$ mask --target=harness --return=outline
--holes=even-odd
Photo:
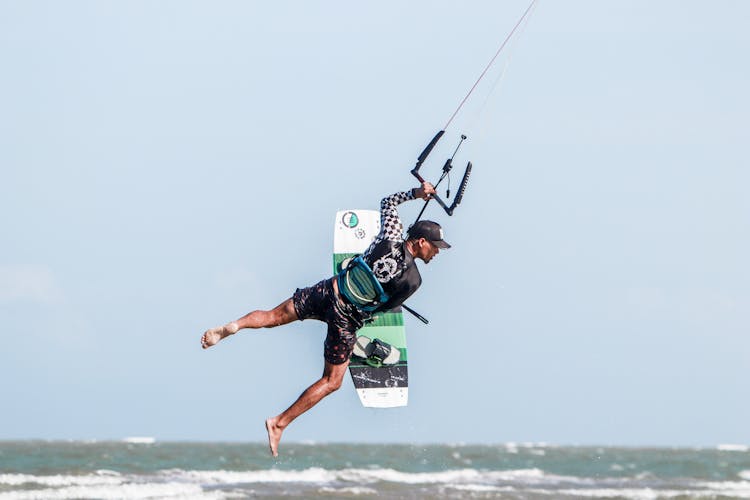
[[[337,276],[337,283],[339,291],[347,300],[360,310],[367,312],[375,311],[380,306],[388,301],[389,296],[384,290],[381,284],[377,279],[371,269],[361,256],[355,256],[348,264]]]

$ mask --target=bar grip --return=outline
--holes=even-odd
[[[432,150],[443,135],[445,131],[441,129],[433,138],[430,142],[425,148],[419,156],[416,164],[412,172],[421,182],[425,182],[421,178],[417,173],[422,164],[430,154]]]
[[[468,162],[465,172],[459,187],[458,192],[454,200],[453,205],[456,206],[462,201],[463,196],[465,192],[469,177],[471,173],[472,167],[472,163]]]
[[[446,211],[450,217],[455,209],[461,202],[466,189],[469,177],[471,173],[472,167],[471,161],[469,161],[466,168],[465,172],[459,187],[458,191],[450,208],[446,208]]]

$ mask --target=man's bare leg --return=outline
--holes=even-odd
[[[212,328],[206,331],[201,338],[201,346],[205,349],[214,345],[223,339],[231,335],[244,328],[269,328],[289,323],[298,319],[291,297],[270,311],[258,310],[251,312],[239,319],[223,326]]]
[[[278,416],[267,419],[265,423],[268,434],[270,451],[274,457],[278,456],[278,446],[283,432],[288,425],[299,416],[311,408],[326,396],[339,389],[346,371],[349,361],[336,365],[326,362],[322,377],[303,392],[295,402],[286,410]]]

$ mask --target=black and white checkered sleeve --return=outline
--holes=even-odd
[[[413,200],[414,196],[412,191],[406,192],[398,192],[382,199],[380,208],[381,220],[381,226],[379,236],[375,239],[380,240],[401,241],[403,238],[403,226],[398,213],[397,206],[406,201]]]
[[[365,256],[369,255],[377,246],[381,242],[385,240],[394,241],[398,242],[403,241],[403,227],[396,207],[403,202],[415,199],[412,190],[406,192],[398,192],[386,197],[381,200],[381,206],[380,213],[381,225],[379,233],[364,253]]]

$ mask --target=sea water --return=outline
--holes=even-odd
[[[186,499],[277,498],[295,497],[302,498],[487,498],[532,499],[583,498],[637,499],[750,498],[750,447],[731,444],[710,449],[589,447],[554,446],[541,444],[461,445],[307,444],[282,443],[282,457],[271,458],[266,444],[216,443],[172,443],[140,438],[117,442],[48,442],[42,441],[0,442],[0,499],[117,499],[174,498]]]

